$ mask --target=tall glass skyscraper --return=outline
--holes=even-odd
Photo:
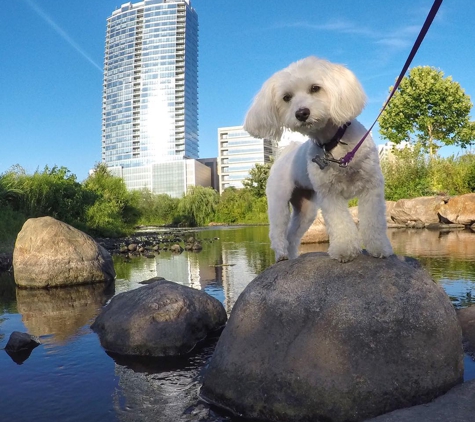
[[[102,160],[114,173],[123,177],[130,189],[147,187],[156,192],[163,192],[153,174],[157,164],[175,162],[198,158],[198,17],[189,0],[145,0],[140,2],[124,4],[108,17],[105,52],[102,120]],[[177,171],[182,171],[183,163],[177,164]],[[196,184],[191,181],[184,181],[189,184]]]

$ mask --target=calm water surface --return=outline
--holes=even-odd
[[[0,422],[39,421],[153,421],[162,422],[207,420],[212,421],[231,421],[229,417],[211,412],[197,399],[204,366],[212,353],[213,344],[207,345],[190,357],[172,360],[152,360],[132,361],[106,354],[89,326],[104,304],[115,294],[139,287],[139,282],[157,276],[205,291],[222,301],[229,314],[240,293],[253,278],[273,263],[273,254],[269,246],[267,226],[196,231],[196,236],[202,240],[203,250],[199,253],[186,252],[176,257],[165,251],[153,258],[136,258],[126,261],[120,257],[114,257],[117,276],[116,285],[106,289],[101,285],[38,291],[17,290],[8,274],[0,275],[0,348],[4,348],[12,331],[21,331],[40,336],[42,342],[22,364],[15,363],[6,352],[0,349],[1,399]],[[456,307],[465,307],[475,301],[475,233],[464,231],[442,233],[425,230],[390,230],[389,235],[396,253],[418,258],[436,281],[442,285]],[[465,379],[475,378],[475,364],[467,357],[465,363]],[[326,251],[327,245],[302,245],[301,252]]]

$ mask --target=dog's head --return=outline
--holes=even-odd
[[[296,62],[276,73],[266,81],[255,98],[253,103],[246,116],[244,126],[245,130],[252,135],[259,138],[280,139],[284,127],[311,137],[320,131],[330,122],[337,126],[341,125],[356,118],[364,108],[366,97],[362,87],[354,74],[344,66],[336,64],[312,56]]]

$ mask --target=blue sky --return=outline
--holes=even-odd
[[[347,65],[361,80],[369,99],[360,119],[367,127],[372,123],[402,67],[431,5],[433,0],[364,1],[344,0],[335,1],[301,0],[191,0],[199,16],[199,103],[200,157],[217,156],[217,127],[241,124],[254,95],[269,76],[294,61],[310,55],[314,55]],[[118,0],[3,0],[0,16],[0,147],[0,173],[18,163],[30,173],[47,165],[65,166],[82,181],[101,156],[101,124],[102,68],[107,17],[125,1]],[[445,0],[412,66],[429,65],[438,68],[461,84],[469,96],[475,98],[475,2],[471,0]],[[376,129],[373,133],[377,143],[383,143]]]

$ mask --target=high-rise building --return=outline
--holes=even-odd
[[[277,149],[276,143],[271,140],[254,138],[240,126],[218,128],[218,148],[219,154],[218,158],[219,190],[221,193],[228,187],[243,188],[243,180],[249,176],[249,171],[257,164],[263,164],[268,163],[275,154]]]
[[[112,13],[107,22],[105,54],[102,121],[102,161],[116,174],[123,177],[128,188],[135,189],[146,187],[157,193],[168,193],[169,183],[162,184],[163,174],[172,169],[177,174],[187,168],[205,166],[201,163],[183,164],[183,160],[195,160],[199,157],[198,131],[198,17],[189,0],[145,0],[135,3],[126,3]],[[196,180],[189,180],[184,176],[186,184],[197,184]],[[160,163],[174,163],[164,166]],[[170,179],[177,178],[170,175]]]

